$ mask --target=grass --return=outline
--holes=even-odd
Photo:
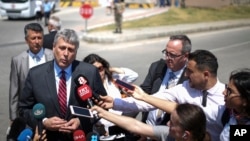
[[[208,22],[215,21],[227,20],[240,19],[250,18],[250,5],[245,5],[247,6],[230,6],[217,9],[205,8],[170,8],[169,11],[164,13],[146,18],[141,19],[132,21],[123,22],[123,28],[129,29],[134,28],[151,27],[169,25],[188,23]],[[114,24],[102,27],[91,30],[92,31],[96,31],[113,30],[114,28]]]

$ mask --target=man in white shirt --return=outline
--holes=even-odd
[[[113,107],[113,109],[120,110],[124,112],[147,111],[154,109],[157,107],[163,110],[168,113],[172,112],[175,108],[177,104],[184,103],[189,103],[198,105],[203,108],[206,115],[207,121],[207,130],[211,135],[212,141],[218,141],[221,130],[222,132],[223,126],[221,123],[221,115],[218,114],[219,109],[218,109],[220,105],[224,105],[224,97],[223,92],[225,89],[225,85],[218,80],[217,76],[218,64],[217,59],[211,52],[204,50],[197,50],[189,54],[188,61],[185,72],[185,74],[188,78],[188,80],[172,88],[166,90],[162,93],[157,93],[152,96],[145,93],[138,87],[131,94],[134,98],[130,97],[125,99],[113,99],[109,97],[102,97],[103,101],[100,102],[99,105],[105,108],[109,108]],[[207,92],[206,95],[202,93]],[[174,102],[168,102],[172,100]]]

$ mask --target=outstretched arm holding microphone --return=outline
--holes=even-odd
[[[108,120],[121,127],[127,130],[137,134],[144,135],[152,137],[154,137],[153,133],[153,129],[152,126],[149,125],[141,122],[133,118],[127,116],[123,116],[116,114],[110,112],[98,106],[95,106],[91,108],[92,111],[96,111],[97,112],[99,117]]]
[[[176,102],[172,102],[165,99],[160,98],[153,95],[150,95],[144,92],[140,87],[136,86],[135,85],[135,90],[133,91],[128,91],[129,94],[134,98],[138,100],[143,101],[152,105],[153,105],[153,106],[165,111],[165,112],[170,113],[176,108],[178,104]]]
[[[206,132],[206,117],[204,112],[202,108],[196,105],[192,104],[185,103],[183,104],[179,104],[171,113],[171,115],[170,122],[168,122],[167,126],[160,125],[158,126],[152,126],[132,118],[111,113],[101,108],[102,107],[95,106],[91,108],[92,111],[96,111],[100,117],[106,119],[127,130],[131,132],[145,136],[151,137],[151,138],[164,141],[171,140],[182,140],[195,141],[199,140],[204,141],[211,141],[211,139],[208,132]],[[192,125],[196,125],[198,124],[200,125],[195,127]]]

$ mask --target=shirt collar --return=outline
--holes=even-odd
[[[224,87],[220,85],[224,85],[224,84],[220,82],[218,78],[217,77],[217,81],[216,84],[212,87],[210,89],[206,90],[209,94],[214,94],[219,90],[217,89],[224,88]],[[201,92],[203,91],[205,90],[201,90]]]
[[[56,74],[56,76],[60,76],[60,73],[62,70],[56,63],[54,59],[54,70]],[[67,75],[71,74],[72,66],[72,64],[71,64],[65,69],[64,70],[66,74]]]
[[[174,72],[170,69],[169,68],[167,69],[168,73],[173,72],[176,77],[176,78],[180,78],[186,66],[183,67],[183,68],[179,70]]]
[[[36,54],[32,53],[29,49],[29,55],[33,58],[36,56],[40,57],[38,58],[42,58],[42,57],[44,53],[44,49],[42,47],[39,52]]]

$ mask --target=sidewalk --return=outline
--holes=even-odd
[[[121,34],[115,34],[111,31],[95,32],[91,32],[87,34],[82,34],[82,35],[81,39],[87,42],[96,43],[116,43],[123,42],[136,41],[145,39],[149,39],[163,37],[169,36],[175,34],[185,34],[199,32],[203,32],[217,30],[229,28],[233,28],[245,26],[250,26],[250,19],[243,19],[241,20],[232,20],[226,21],[210,22],[202,23],[190,24],[186,24],[174,25],[157,27],[147,28],[126,29],[123,29],[123,33]]]
[[[70,7],[63,10],[57,14],[65,17],[69,17],[70,21],[74,21],[74,25],[69,27],[75,29],[78,33],[81,40],[85,42],[101,44],[107,44],[127,42],[163,37],[175,34],[185,34],[199,32],[203,32],[223,29],[230,28],[234,28],[244,26],[250,26],[250,19],[243,19],[223,21],[212,22],[189,24],[184,24],[164,26],[159,27],[128,29],[123,29],[123,34],[114,34],[112,30],[108,31],[94,32],[84,32],[85,28],[82,17],[79,16],[79,8]],[[123,21],[128,21],[132,20],[139,19],[162,13],[168,11],[168,7],[164,8],[154,7],[155,8],[145,9],[141,8],[137,9],[131,9],[127,8],[123,16],[124,16]],[[92,17],[88,21],[88,30],[103,26],[109,25],[114,23],[114,16],[106,16],[104,10],[105,12],[105,7],[94,7],[94,13]],[[71,19],[73,14],[76,19]],[[79,18],[81,20],[75,20]],[[67,13],[68,15],[64,15]]]

